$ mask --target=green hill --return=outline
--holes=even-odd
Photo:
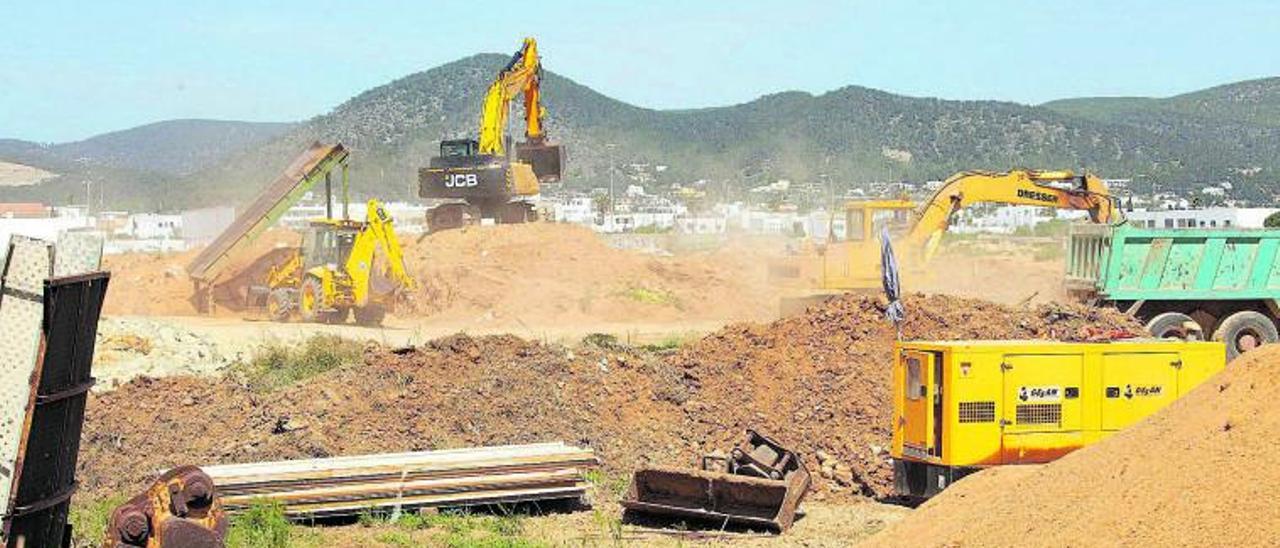
[[[1271,197],[1268,185],[1280,176],[1280,78],[1242,82],[1170,98],[1073,99],[1034,106],[992,101],[955,101],[901,96],[853,85],[816,96],[798,91],[772,94],[744,104],[693,110],[652,110],[619,102],[548,70],[544,85],[549,135],[568,149],[565,184],[583,187],[606,185],[610,157],[616,165],[644,163],[669,167],[656,175],[655,185],[706,179],[731,192],[782,178],[803,181],[829,180],[837,185],[874,181],[939,179],[961,169],[1025,167],[1089,169],[1107,177],[1131,177],[1138,181],[1159,180],[1162,188],[1229,179],[1254,197]],[[339,141],[353,150],[353,183],[360,192],[391,199],[415,197],[416,171],[436,150],[440,138],[474,135],[482,93],[507,57],[487,54],[465,58],[370,89],[325,114],[285,129],[275,137],[228,154],[189,175],[165,174],[123,182],[107,197],[129,207],[176,207],[212,203],[239,203],[256,192],[312,140]],[[524,131],[517,116],[511,132],[518,136]],[[40,186],[57,189],[58,181]]]

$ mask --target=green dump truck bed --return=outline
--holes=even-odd
[[[1081,226],[1073,230],[1069,243],[1067,273],[1068,288],[1074,292],[1089,293],[1109,301],[1176,300],[1239,300],[1274,299],[1280,296],[1280,230],[1254,229],[1139,228],[1124,224],[1115,226]]]
[[[1066,284],[1068,293],[1082,302],[1118,308],[1144,322],[1147,330],[1156,337],[1202,338],[1209,336],[1225,343],[1230,359],[1259,345],[1280,342],[1277,326],[1280,314],[1280,230],[1266,229],[1141,228],[1123,224],[1114,226],[1081,226],[1073,229],[1068,246]]]

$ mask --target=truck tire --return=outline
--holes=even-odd
[[[1155,338],[1162,339],[1168,338],[1185,339],[1190,339],[1187,329],[1188,324],[1199,325],[1188,315],[1178,312],[1165,312],[1155,316],[1146,324],[1146,328]]]
[[[1249,310],[1234,313],[1223,320],[1213,334],[1213,340],[1223,342],[1226,347],[1226,355],[1229,362],[1245,352],[1263,344],[1275,343],[1280,337],[1277,333],[1277,328],[1274,322],[1264,314]]]

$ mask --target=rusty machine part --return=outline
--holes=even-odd
[[[148,489],[116,508],[111,515],[104,544],[108,548],[141,547],[152,548],[175,547],[210,548],[224,546],[228,522],[219,502],[212,479],[198,467],[186,465],[168,471],[155,481]]]
[[[791,526],[800,503],[811,485],[811,479],[799,456],[767,437],[748,429],[746,441],[727,455],[713,454],[704,457],[700,471],[660,467],[637,470],[621,505],[628,511],[645,514],[686,518],[707,522],[765,528],[780,533]]]

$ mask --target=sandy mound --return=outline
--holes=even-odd
[[[1280,537],[1280,506],[1274,498],[1280,487],[1280,459],[1275,450],[1275,440],[1280,434],[1280,384],[1274,380],[1280,371],[1280,346],[1268,346],[1232,363],[1227,369],[1163,411],[1105,441],[1040,467],[1008,467],[989,470],[962,480],[896,526],[873,538],[874,544],[889,546],[1059,546],[1063,545],[1200,546],[1273,545]]]
[[[443,232],[420,239],[407,236],[401,239],[409,269],[422,287],[399,314],[402,318],[452,324],[460,328],[576,324],[587,322],[666,322],[712,320],[760,320],[776,312],[777,296],[765,283],[765,269],[759,257],[768,247],[741,244],[669,257],[611,248],[590,229],[574,225],[539,223],[519,226],[505,225]],[[195,315],[190,299],[192,286],[183,269],[199,250],[175,255],[130,254],[107,257],[107,268],[113,271],[113,287],[131,289],[109,292],[105,308],[107,314],[159,315]],[[235,258],[223,277],[227,284],[216,296],[223,315],[239,316],[246,284],[261,283],[272,260],[259,258],[282,246],[298,244],[300,236],[287,230],[273,230]]]
[[[199,254],[200,249],[193,249],[185,252],[174,254],[130,253],[104,256],[104,268],[113,274],[105,300],[103,313],[110,315],[132,315],[165,316],[196,315],[197,311],[192,301],[193,285],[186,272],[186,265]],[[300,237],[297,233],[283,229],[271,229],[255,240],[248,250],[232,258],[224,278],[231,279],[244,270],[261,270],[258,258],[282,247],[299,245]],[[231,302],[224,293],[218,302],[220,315],[239,315],[240,302]],[[242,291],[243,282],[226,293]]]
[[[599,451],[608,470],[622,474],[643,463],[691,466],[702,453],[737,442],[746,427],[757,427],[806,455],[815,474],[821,469],[817,452],[829,453],[833,474],[820,480],[819,498],[828,494],[888,493],[890,470],[883,448],[889,444],[889,368],[893,336],[876,298],[847,296],[773,324],[737,324],[674,352],[627,348],[605,341],[568,349],[507,336],[444,338],[402,354],[371,346],[362,365],[335,370],[271,394],[256,393],[228,379],[179,377],[135,380],[90,400],[84,437],[81,478],[87,493],[138,487],[153,471],[187,463],[237,462],[356,453],[557,440],[589,445]],[[1085,326],[1135,327],[1121,315],[1079,307],[1011,308],[979,301],[936,296],[909,296],[906,336],[916,338],[1077,338]]]

